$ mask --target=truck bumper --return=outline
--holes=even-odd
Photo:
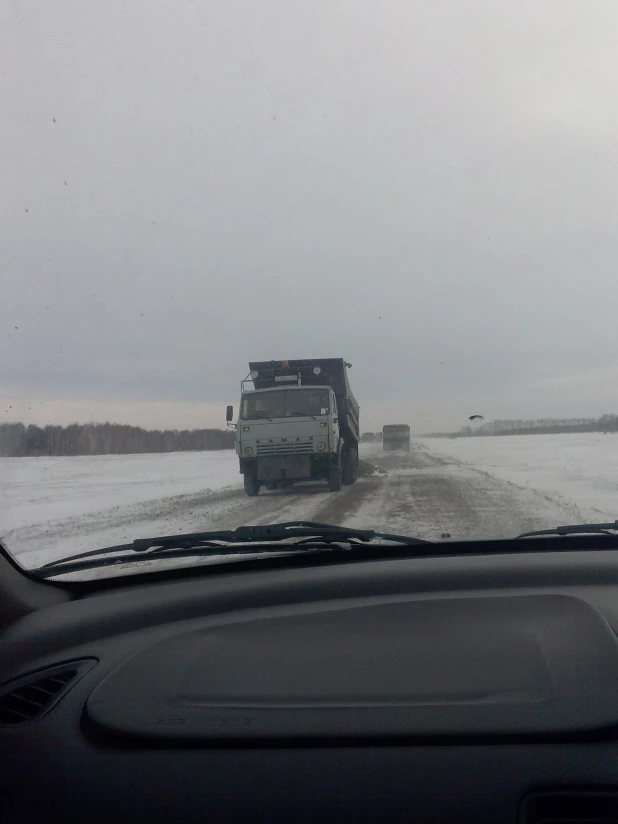
[[[311,478],[311,461],[309,455],[286,455],[282,456],[265,456],[257,458],[257,478],[261,481],[269,481],[307,479]]]
[[[240,459],[240,473],[254,472],[260,482],[266,484],[287,481],[319,479],[328,477],[329,468],[335,457],[329,454],[319,454],[296,455],[262,456],[256,459]]]

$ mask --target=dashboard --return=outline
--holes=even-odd
[[[306,821],[327,820],[415,822],[618,822],[618,551],[592,550],[388,559],[332,564],[280,559],[271,563],[201,568],[177,578],[116,580],[103,590],[75,588],[71,597],[32,611],[4,627],[0,635],[0,822],[67,821]]]

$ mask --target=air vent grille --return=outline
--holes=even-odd
[[[70,687],[97,662],[93,659],[82,659],[39,671],[9,683],[0,688],[0,725],[14,726],[38,719],[54,705],[67,692]]]

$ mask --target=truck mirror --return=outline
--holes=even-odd
[[[233,417],[233,406],[229,405],[228,405],[226,409],[226,422],[228,423],[232,421]]]

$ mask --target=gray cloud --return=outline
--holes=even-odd
[[[405,415],[422,429],[458,425],[474,410],[489,416],[592,414],[618,408],[618,392],[600,378],[618,362],[614,312],[618,291],[615,264],[618,242],[616,50],[618,7],[612,2],[521,2],[507,6],[486,0],[267,2],[112,1],[100,6],[67,0],[59,6],[33,0],[11,4],[4,23],[6,47],[0,61],[3,107],[0,147],[4,169],[0,199],[2,278],[0,370],[4,398],[23,411],[36,399],[39,419],[98,404],[106,415],[126,418],[132,403],[143,419],[181,426],[215,410],[235,398],[249,358],[344,356],[353,362],[354,389],[373,429],[389,414]]]

